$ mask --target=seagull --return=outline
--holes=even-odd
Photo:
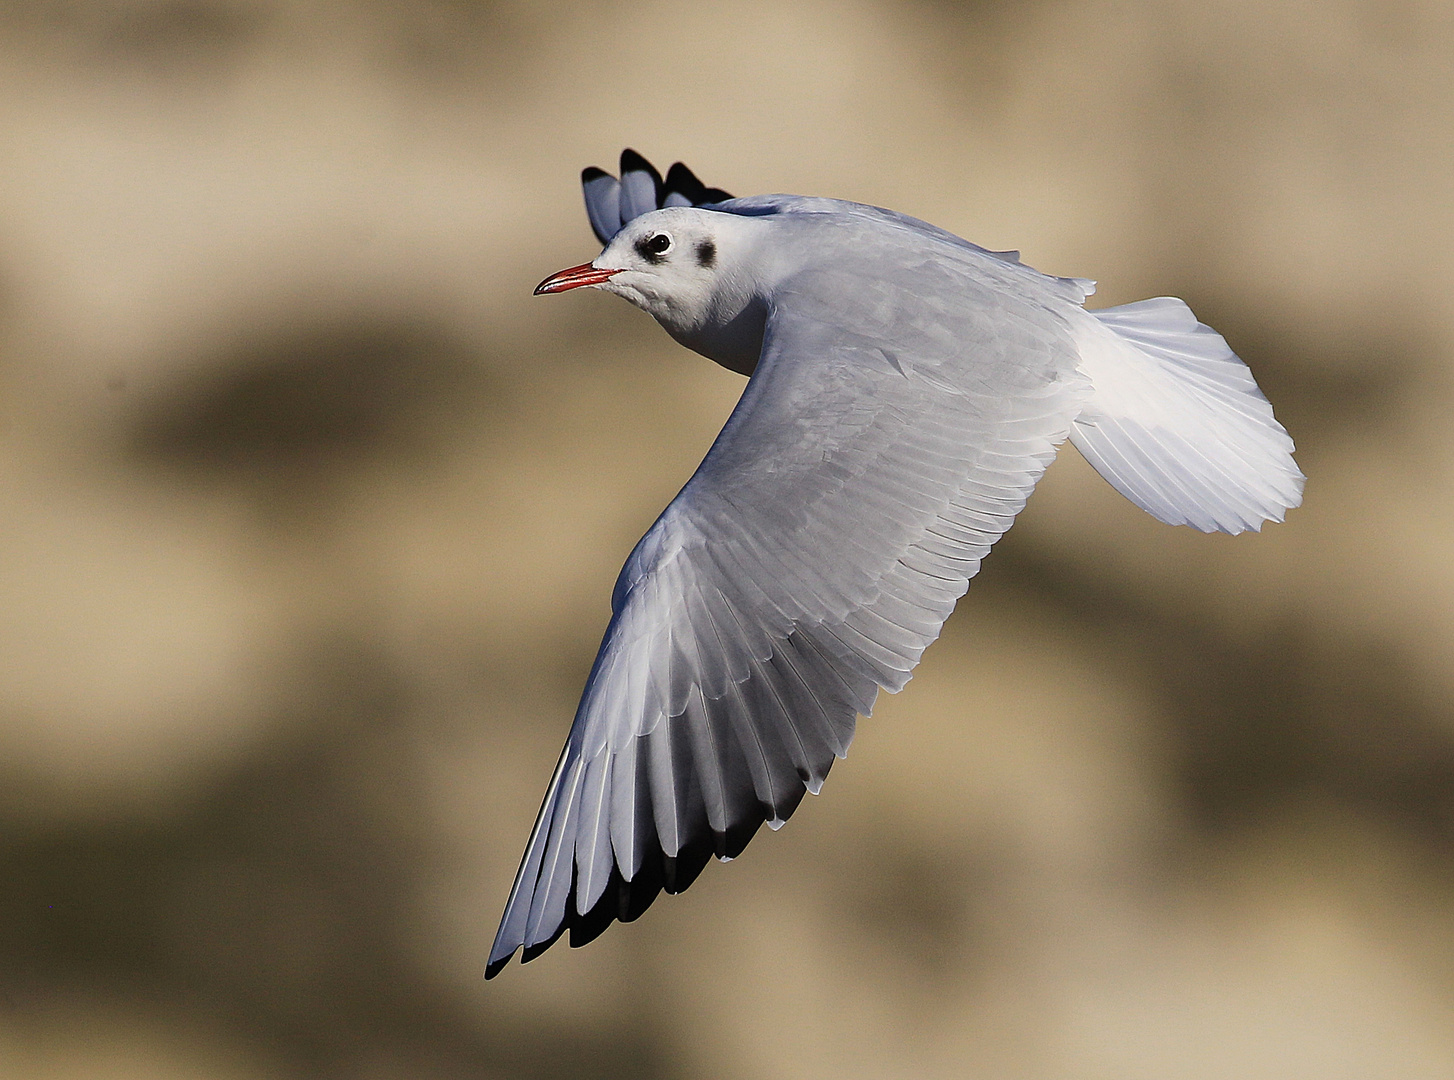
[[[1125,497],[1164,522],[1229,533],[1258,529],[1300,503],[1303,483],[1290,440],[1243,361],[1179,299],[1164,297],[1091,312],[1083,306],[1093,281],[1040,274],[1012,252],[987,250],[910,216],[854,202],[780,194],[737,198],[707,187],[679,162],[664,177],[636,152],[624,151],[619,178],[593,167],[581,174],[588,219],[604,250],[592,261],[546,277],[536,295],[593,287],[622,297],[654,317],[674,340],[749,379],[739,401],[699,467],[629,555],[612,594],[612,615],[511,891],[485,973],[493,978],[520,948],[529,962],[569,931],[573,947],[594,939],[614,920],[635,920],[660,892],[684,891],[711,858],[736,858],[763,823],[779,829],[808,792],[816,794],[881,690],[899,691],[1066,438]]]

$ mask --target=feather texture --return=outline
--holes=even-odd
[[[794,298],[771,311],[759,365],[736,409],[694,476],[638,545],[621,573],[611,621],[491,954],[492,975],[522,946],[533,956],[570,927],[593,933],[624,911],[637,914],[655,888],[630,893],[633,881],[660,866],[661,886],[680,890],[710,856],[735,857],[762,822],[779,827],[848,750],[858,715],[868,715],[879,688],[901,689],[992,545],[1014,518],[1088,395],[1070,334],[1053,309],[1063,286],[1004,259],[957,245],[947,266],[926,265],[914,239],[893,224],[866,218],[840,238],[849,247],[875,240],[881,256],[850,271],[830,257],[783,287]],[[994,278],[1005,275],[1048,284],[1012,300]],[[846,317],[839,296],[867,287],[879,298]],[[892,341],[901,364],[891,365],[863,342]],[[1016,334],[1003,336],[985,310],[1014,317]]]
[[[1232,533],[1260,529],[1263,520],[1282,521],[1286,510],[1300,503],[1304,478],[1292,460],[1293,443],[1246,367],[1218,333],[1198,321],[1182,300],[1164,297],[1100,311],[1079,327],[1082,366],[1096,392],[1071,431],[1072,441],[1103,477],[1132,501],[1164,522]]]
[[[591,279],[649,309],[680,340],[752,378],[699,468],[628,557],[613,591],[611,618],[506,906],[486,973],[493,977],[521,947],[528,961],[570,930],[573,945],[592,939],[613,921],[635,919],[659,893],[684,890],[712,857],[736,858],[763,822],[778,829],[808,793],[817,793],[881,689],[900,690],[1067,435],[1115,488],[1162,520],[1234,532],[1280,517],[1300,499],[1302,476],[1291,458],[1292,445],[1243,363],[1179,301],[1163,298],[1090,314],[1082,306],[1094,282],[1045,274],[896,212],[825,199],[778,195],[733,199],[676,163],[665,177],[628,149],[619,181],[598,169],[581,177],[592,228],[608,248],[592,267],[562,272],[563,288],[584,269],[606,273]],[[646,243],[677,226],[702,228],[691,243],[651,250]],[[755,293],[727,295],[747,279]],[[651,222],[631,222],[666,206]]]

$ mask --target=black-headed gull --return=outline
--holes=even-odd
[[[1082,307],[1092,281],[1046,276],[1019,262],[1017,252],[991,252],[915,219],[879,208],[823,198],[771,195],[737,199],[705,186],[680,163],[663,179],[639,154],[623,153],[620,181],[596,168],[582,173],[588,217],[605,250],[592,262],[547,277],[537,294],[590,286],[620,295],[648,312],[678,341],[751,380],[702,464],[628,558],[612,597],[613,614],[531,837],[488,962],[493,977],[522,945],[527,962],[569,929],[573,946],[641,913],[661,891],[684,890],[711,857],[736,857],[763,822],[780,827],[807,791],[816,793],[881,688],[898,691],[1067,436],[1110,484],[1161,521],[1235,533],[1277,520],[1300,502],[1303,478],[1292,457],[1293,444],[1243,362],[1178,299],[1160,298],[1094,312]]]

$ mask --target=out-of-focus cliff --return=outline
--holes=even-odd
[[[1167,2],[630,4],[351,0],[11,0],[0,13],[0,1074],[17,1080],[529,1077],[1395,1078],[1454,1076],[1454,441],[1454,6],[1433,2]],[[1307,504],[1261,536],[1211,537],[1159,525],[1119,497],[1067,448],[905,692],[885,698],[823,790],[785,829],[580,952],[561,947],[485,986],[480,976],[496,920],[604,622],[618,565],[712,440],[742,381],[673,345],[643,314],[600,294],[531,300],[537,279],[594,255],[576,178],[629,145],[740,194],[782,190],[851,198],[911,212],[1049,272],[1099,278],[1098,305],[1176,293],[1247,358],[1299,445]]]

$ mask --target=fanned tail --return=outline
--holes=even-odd
[[[1163,522],[1232,533],[1259,529],[1264,521],[1282,521],[1287,510],[1300,504],[1304,478],[1292,457],[1294,445],[1246,366],[1214,330],[1200,323],[1182,300],[1164,297],[1095,312],[1078,330],[1082,372],[1093,382],[1094,394],[1072,426],[1070,440],[1103,477],[1129,499]]]

